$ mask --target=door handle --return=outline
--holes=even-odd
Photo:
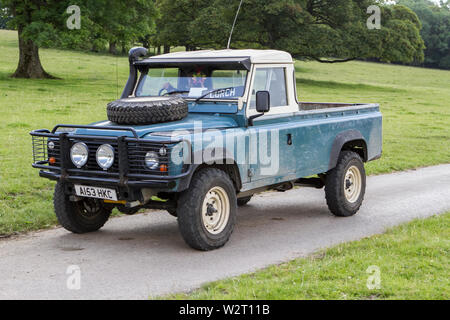
[[[287,143],[290,147],[292,144],[292,134],[288,133],[290,134],[287,134]]]

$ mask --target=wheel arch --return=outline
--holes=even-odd
[[[192,178],[194,174],[201,170],[205,168],[216,168],[221,170],[225,172],[229,176],[233,183],[237,193],[242,187],[242,182],[239,168],[235,160],[231,158],[223,158],[219,159],[215,159],[214,161],[203,162],[202,164],[193,164],[194,167],[191,172],[184,180],[178,191],[183,191],[189,187],[191,183]]]
[[[360,131],[356,130],[347,130],[337,135],[333,143],[331,150],[328,171],[336,167],[339,157],[340,153],[345,150],[349,151],[353,151],[359,154],[363,162],[367,162],[368,158],[367,143]]]

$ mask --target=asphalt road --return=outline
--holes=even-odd
[[[161,211],[126,217],[111,219],[101,231],[86,235],[74,235],[60,228],[21,236],[11,239],[0,240],[0,299],[146,299],[152,296],[193,289],[207,282],[256,270],[266,266],[309,254],[321,248],[383,232],[387,228],[417,218],[423,218],[450,210],[450,164],[405,172],[371,177],[368,180],[366,199],[358,215],[350,218],[336,218],[330,214],[325,203],[323,190],[309,189],[298,189],[284,193],[268,193],[255,197],[248,206],[239,210],[237,226],[230,242],[222,249],[211,252],[197,252],[187,247],[178,232],[176,219]],[[79,271],[67,275],[68,267],[74,265],[79,266]],[[80,290],[68,289],[67,282],[72,279],[71,285],[81,284]],[[80,283],[73,277],[80,274]]]

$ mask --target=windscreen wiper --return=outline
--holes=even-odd
[[[225,90],[230,89],[234,89],[234,87],[227,87],[225,88],[215,89],[208,92],[199,97],[195,100],[195,103],[199,102],[202,99],[211,94],[216,92]]]
[[[183,93],[187,93],[190,91],[184,90],[176,90],[174,91],[168,92],[164,94],[164,96],[169,95]]]

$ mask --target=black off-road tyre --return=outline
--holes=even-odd
[[[244,206],[248,204],[252,198],[252,196],[247,196],[249,197],[241,198],[237,199],[237,205],[240,207]]]
[[[366,176],[363,162],[361,158],[357,153],[350,151],[343,151],[340,155],[336,167],[328,172],[326,176],[326,180],[325,191],[327,204],[331,212],[336,216],[343,217],[347,217],[355,215],[359,210],[362,204],[364,198],[366,186]],[[360,171],[361,181],[361,185],[360,194],[354,202],[350,202],[345,195],[346,181],[346,175],[348,170],[353,167]]]
[[[107,106],[107,116],[110,121],[119,124],[146,124],[159,123],[180,120],[186,117],[188,113],[188,104],[183,98],[175,96],[169,97],[142,97],[121,99],[110,103]]]
[[[108,220],[112,210],[112,208],[104,204],[101,200],[85,198],[79,201],[75,202],[70,201],[68,195],[66,195],[64,191],[65,187],[63,183],[59,182],[56,185],[54,195],[54,207],[55,213],[59,222],[62,227],[71,232],[78,234],[93,232],[99,230]],[[89,203],[91,208],[98,207],[95,211],[91,212],[87,211],[85,205]]]
[[[230,178],[224,171],[214,168],[206,168],[196,173],[192,179],[189,189],[180,194],[177,210],[179,230],[186,243],[193,248],[202,251],[207,251],[217,249],[225,245],[228,241],[233,231],[236,220],[237,204],[236,193],[234,185]],[[226,191],[229,202],[229,217],[222,232],[215,234],[210,233],[205,226],[202,219],[202,211],[203,203],[207,195],[214,187],[219,187]]]

